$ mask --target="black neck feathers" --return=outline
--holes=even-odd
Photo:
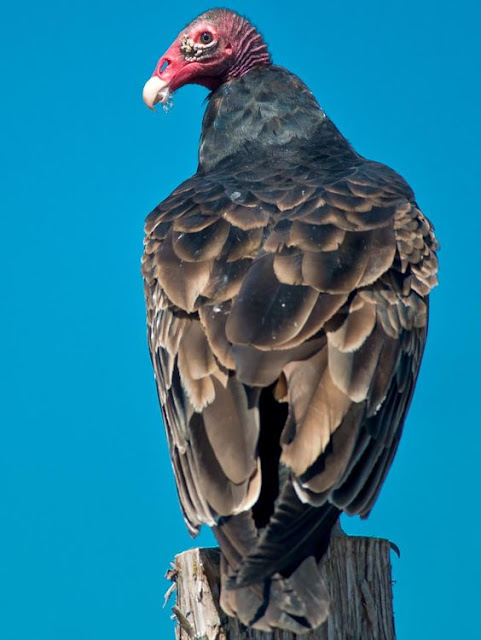
[[[299,78],[279,66],[257,67],[241,78],[231,79],[211,94],[204,118],[199,153],[199,168],[207,172],[225,158],[245,155],[270,158],[273,162],[278,158],[291,157],[296,154],[309,155],[327,154],[355,155],[350,146],[323,111],[310,91]]]

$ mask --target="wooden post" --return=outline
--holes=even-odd
[[[301,636],[279,630],[269,633],[248,629],[222,612],[219,605],[219,549],[191,549],[176,556],[174,569],[166,575],[174,582],[177,592],[177,602],[173,610],[178,622],[176,633],[176,640],[301,640],[386,640],[395,640],[390,553],[391,545],[387,540],[361,537],[340,536],[333,537],[322,565],[323,576],[331,598],[329,619],[317,630]]]

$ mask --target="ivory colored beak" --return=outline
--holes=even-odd
[[[159,102],[164,102],[168,97],[169,93],[168,86],[168,82],[162,80],[157,76],[153,75],[146,83],[143,89],[142,97],[144,102],[150,109],[154,110],[154,105]]]

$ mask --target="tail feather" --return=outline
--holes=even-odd
[[[319,563],[328,545],[331,530],[338,518],[339,510],[327,503],[317,508],[300,502],[292,485],[285,485],[269,523],[261,532],[256,529],[252,515],[247,512],[227,519],[214,529],[222,551],[221,574],[221,606],[228,615],[235,616],[244,624],[260,630],[269,631],[279,628],[298,634],[306,633],[322,624],[328,616],[329,598],[319,570]]]
[[[235,589],[229,588],[229,570],[224,559],[221,565],[221,595],[220,602],[223,609],[228,615],[235,616],[245,625],[257,629],[270,632],[278,628],[298,634],[303,634],[319,627],[327,619],[329,608],[329,595],[320,574],[316,561],[311,555],[301,563],[288,579],[277,573],[260,583]]]
[[[289,484],[284,489],[278,504],[268,526],[264,529],[257,543],[243,559],[242,564],[236,574],[236,586],[245,586],[262,578],[267,577],[277,571],[289,575],[292,567],[296,567],[305,558],[311,556],[318,559],[325,553],[330,539],[330,533],[339,516],[339,510],[330,503],[326,503],[320,507],[314,507],[301,502],[297,496],[293,487]]]

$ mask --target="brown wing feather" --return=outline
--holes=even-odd
[[[272,513],[272,523],[259,538],[250,519],[248,531],[234,518],[230,528],[217,529],[230,574],[247,584],[257,570],[260,576],[276,570],[280,549],[299,548],[295,522],[289,523],[288,513],[308,523],[307,539],[319,534],[322,518],[329,522],[337,517],[337,508],[366,516],[373,505],[395,453],[421,361],[427,326],[427,295],[436,282],[436,241],[431,227],[414,203],[411,191],[399,176],[382,165],[362,161],[335,180],[313,167],[288,166],[282,171],[265,166],[242,168],[242,178],[222,173],[194,177],[180,186],[147,220],[143,271],[146,287],[150,347],[181,504],[192,532],[202,523],[222,523],[221,517],[250,512],[268,482],[283,489]],[[279,457],[279,477],[266,475],[275,462],[263,467],[258,445],[259,433],[272,428],[271,455]],[[258,399],[272,393],[285,406],[284,423],[272,426]],[[236,596],[223,595],[228,609],[234,611],[236,598],[259,603],[259,593],[239,591]]]

